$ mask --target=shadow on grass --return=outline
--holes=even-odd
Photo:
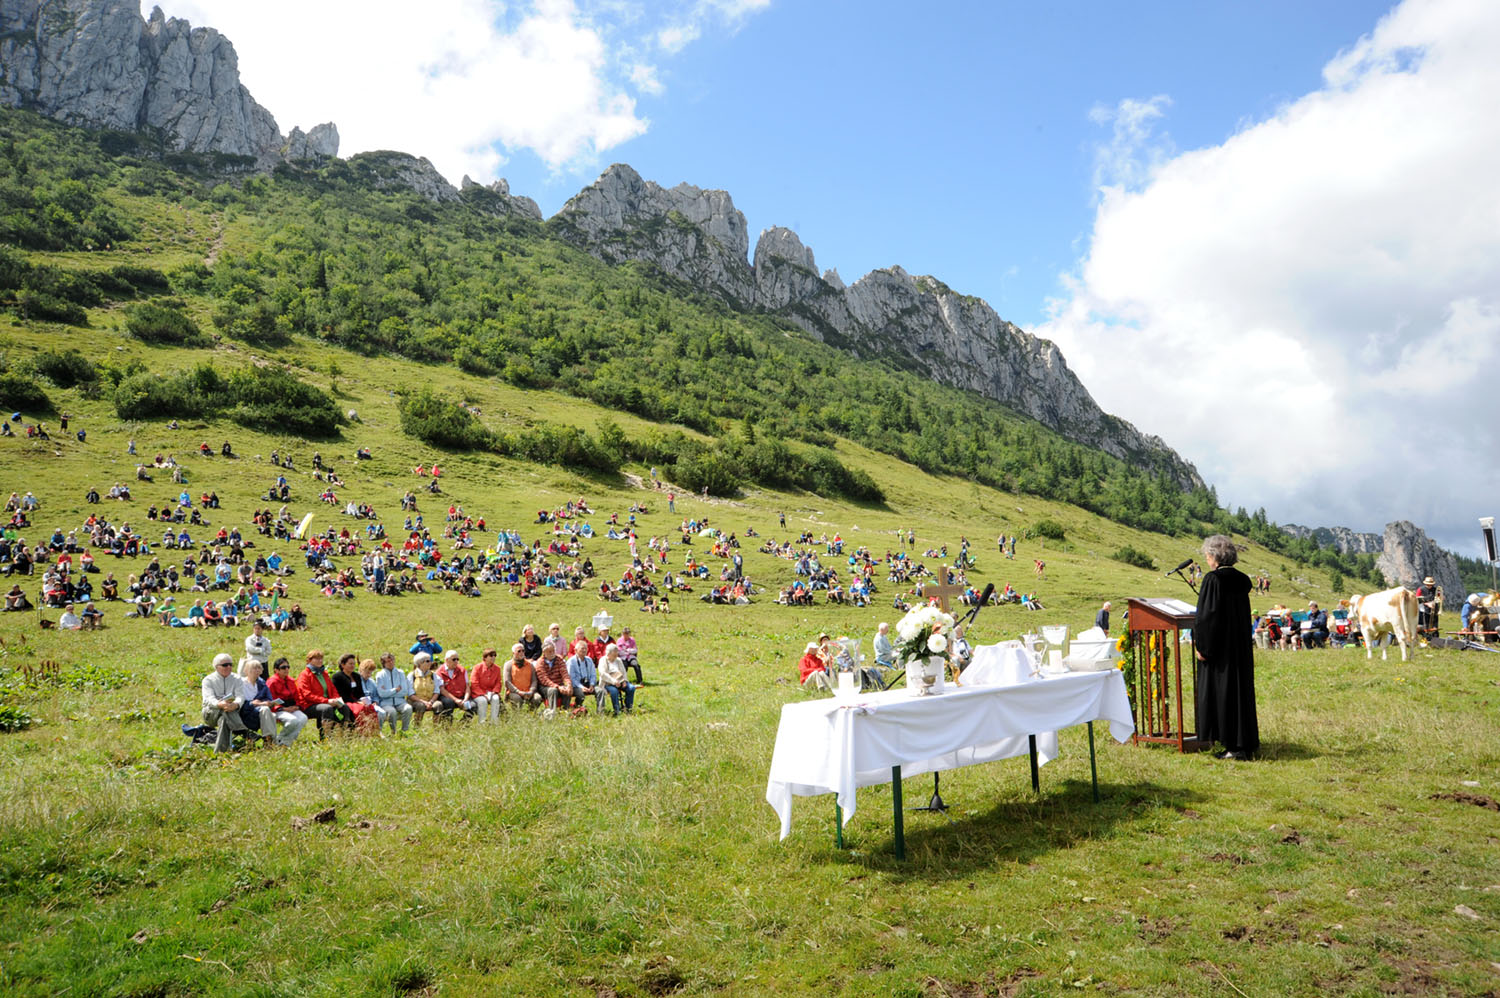
[[[889,871],[899,879],[940,880],[962,878],[998,863],[1028,864],[1049,853],[1070,848],[1075,844],[1112,835],[1116,827],[1154,819],[1153,814],[1165,807],[1182,812],[1207,798],[1196,790],[1147,782],[1100,784],[1100,803],[1094,804],[1089,781],[1070,779],[1048,783],[1044,776],[1041,795],[1034,799],[1001,800],[984,812],[946,820],[942,816],[911,810],[928,801],[926,786],[916,779],[905,784],[905,861],[895,858],[889,794],[871,801],[871,814],[882,807],[882,825],[858,833],[855,853],[830,849],[828,859],[849,859],[871,868]],[[969,803],[951,793],[944,798],[951,809]]]
[[[1332,756],[1351,755],[1355,753],[1331,750],[1326,746],[1315,748],[1297,742],[1285,741],[1263,741],[1255,760],[1260,763],[1280,761],[1304,761]]]

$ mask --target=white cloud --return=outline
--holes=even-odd
[[[657,34],[657,42],[664,52],[671,54],[678,52],[688,44],[700,37],[701,31],[697,24],[688,23],[667,26]]]
[[[736,31],[751,16],[770,7],[771,0],[697,0],[692,3],[684,5],[667,26],[657,33],[656,42],[664,52],[672,55],[699,38],[710,25],[721,24],[731,31]]]
[[[1101,190],[1110,187],[1136,188],[1147,179],[1152,171],[1168,160],[1173,150],[1169,140],[1154,133],[1154,123],[1163,116],[1172,101],[1167,95],[1157,95],[1147,100],[1123,99],[1112,109],[1097,105],[1088,113],[1089,120],[1100,125],[1111,125],[1112,139],[1097,146],[1095,152],[1094,185]]]
[[[1038,333],[1056,340],[1104,407],[1163,437],[1192,459],[1230,504],[1265,507],[1278,520],[1379,530],[1388,519],[1411,518],[1450,544],[1475,545],[1474,517],[1500,512],[1500,393],[1493,388],[1500,352],[1500,118],[1492,110],[1500,85],[1500,5],[1488,0],[1407,0],[1325,68],[1325,85],[1216,146],[1152,160],[1164,144],[1150,129],[1166,105],[1155,98],[1095,116],[1113,129],[1099,156],[1100,198],[1087,255]]]
[[[655,96],[661,95],[666,90],[658,78],[656,66],[638,63],[631,66],[630,77],[631,81],[641,92]]]
[[[163,0],[166,12],[200,27],[216,27],[236,45],[243,83],[275,116],[283,132],[332,119],[339,127],[342,155],[388,147],[427,157],[453,182],[466,173],[482,181],[494,179],[507,154],[528,148],[555,170],[591,170],[603,152],[645,132],[650,122],[637,108],[636,95],[659,96],[665,91],[656,66],[641,62],[636,54],[658,38],[659,23],[647,24],[647,7],[618,0],[594,0],[582,8],[573,0],[532,0],[508,5],[500,0],[428,0],[418,9],[398,0],[257,0]],[[669,23],[692,26],[693,36],[682,35],[678,49],[699,35],[709,19],[702,3],[674,6],[664,17]],[[729,28],[765,4],[764,0],[718,0],[705,8]]]

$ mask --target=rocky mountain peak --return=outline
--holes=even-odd
[[[982,299],[957,294],[933,276],[914,277],[899,265],[873,271],[848,287],[833,269],[820,275],[812,252],[790,228],[772,227],[761,233],[750,265],[745,220],[725,191],[704,190],[684,183],[667,190],[618,163],[572,199],[548,224],[562,237],[607,262],[648,261],[672,277],[719,296],[742,309],[769,312],[795,323],[814,337],[863,356],[889,356],[908,366],[913,359],[933,380],[982,394],[1036,419],[1064,435],[1141,466],[1168,468],[1183,487],[1203,483],[1195,470],[1157,439],[1102,411],[1068,367],[1056,345],[1039,340],[998,317]]]
[[[757,241],[754,257],[755,268],[759,270],[764,260],[774,257],[780,258],[810,271],[815,277],[818,273],[812,250],[804,245],[796,233],[788,228],[776,226],[764,230]]]
[[[1313,528],[1294,524],[1288,524],[1281,527],[1285,533],[1298,538],[1311,537],[1322,547],[1332,546],[1342,554],[1379,554],[1383,549],[1383,538],[1381,534],[1357,532],[1343,526]]]
[[[350,167],[363,176],[376,189],[408,188],[431,201],[440,202],[459,200],[459,191],[446,181],[428,159],[396,151],[381,150],[357,154],[348,160]]]
[[[594,183],[569,200],[550,223],[558,235],[612,264],[636,259],[656,264],[667,274],[700,287],[711,289],[744,307],[754,303],[753,283],[747,261],[748,233],[744,215],[735,208],[729,194],[721,190],[706,190],[684,183],[668,189],[644,179],[627,164],[612,164]]]
[[[1386,524],[1382,544],[1383,550],[1375,565],[1390,586],[1403,585],[1414,588],[1427,576],[1432,576],[1444,591],[1447,608],[1456,609],[1466,596],[1456,560],[1453,554],[1441,548],[1419,528],[1409,521],[1400,520]]]
[[[213,28],[193,28],[186,20],[167,18],[158,6],[143,20],[136,0],[0,0],[0,103],[28,109],[73,125],[154,133],[172,150],[247,156],[263,169],[284,158],[292,160],[329,158],[337,153],[338,132],[331,123],[283,138],[271,113],[257,103],[240,81],[237,55],[231,42]]]
[[[518,215],[540,222],[543,216],[537,203],[529,197],[511,195],[507,179],[500,178],[487,185],[482,185],[472,180],[468,175],[464,175],[459,188],[461,195],[472,205],[490,214],[499,216]]]

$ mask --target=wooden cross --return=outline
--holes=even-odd
[[[961,596],[965,590],[965,586],[955,584],[951,585],[943,581],[923,585],[923,599],[937,598],[939,607],[946,613],[950,611],[949,596]],[[949,576],[949,567],[944,564],[938,576],[939,580],[946,580]]]

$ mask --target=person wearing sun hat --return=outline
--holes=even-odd
[[[416,654],[420,652],[425,652],[435,658],[444,651],[441,645],[437,642],[424,630],[419,630],[416,635],[415,643],[408,649],[408,654]]]
[[[1418,637],[1435,637],[1439,629],[1439,616],[1442,600],[1442,592],[1432,576],[1428,575],[1423,580],[1416,593],[1419,608],[1418,623]]]

